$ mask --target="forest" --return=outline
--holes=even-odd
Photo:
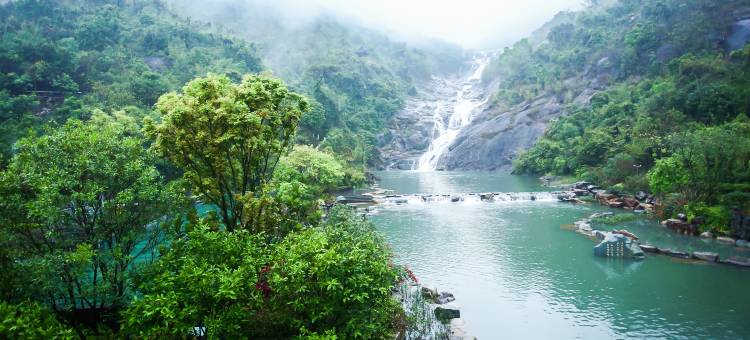
[[[526,39],[505,50],[491,72],[500,72],[506,79],[496,97],[511,101],[523,101],[541,92],[556,93],[570,105],[570,114],[558,119],[551,125],[544,138],[515,162],[515,172],[570,176],[594,182],[623,193],[652,192],[662,197],[660,213],[666,219],[684,211],[691,217],[702,216],[709,220],[703,226],[706,230],[727,231],[731,209],[750,212],[750,194],[747,190],[750,179],[750,106],[749,95],[750,49],[729,47],[721,32],[731,26],[732,10],[749,4],[745,1],[676,1],[620,1],[599,10],[581,13],[572,21],[558,25],[549,32],[549,42],[534,50]],[[574,105],[566,93],[565,80],[576,76],[587,64],[608,64],[598,76],[609,77],[610,86],[594,95],[587,106]]]
[[[363,158],[334,157],[330,152],[300,143],[326,133],[333,144],[341,119],[358,122],[359,129],[373,132],[406,94],[407,80],[380,81],[362,74],[325,66],[313,67],[308,73],[322,79],[314,88],[297,87],[313,96],[304,98],[267,72],[255,45],[211,30],[210,25],[183,20],[160,1],[64,1],[20,0],[1,5],[2,35],[0,42],[0,102],[2,115],[1,230],[0,266],[6,271],[1,280],[0,335],[11,338],[83,338],[92,337],[183,338],[199,326],[212,338],[374,338],[393,332],[404,319],[390,293],[402,275],[384,241],[371,224],[341,206],[325,211],[319,205],[332,200],[331,192],[363,184]],[[363,113],[340,118],[332,107],[325,108],[315,97],[327,104],[360,107]],[[329,97],[345,87],[355,103]]]
[[[262,0],[217,0],[205,3],[183,0],[0,0],[0,271],[0,338],[17,339],[372,339],[473,338],[463,333],[466,315],[474,317],[483,334],[506,334],[492,326],[516,324],[509,336],[555,328],[527,326],[560,315],[557,326],[585,314],[593,327],[559,334],[561,338],[634,337],[704,337],[728,334],[709,328],[727,320],[735,337],[746,329],[742,306],[722,299],[720,286],[736,287],[747,272],[730,272],[722,263],[750,267],[750,259],[735,257],[749,246],[746,239],[729,237],[733,217],[750,224],[750,50],[750,0],[589,0],[560,12],[539,30],[509,46],[484,46],[482,51],[436,38],[405,36],[376,29],[345,15],[326,15],[293,22]],[[463,136],[463,127],[549,99],[563,112],[545,123],[532,147],[513,159],[513,173],[433,171],[374,171],[387,134],[402,127],[400,151],[408,145],[433,145],[447,134],[435,163],[467,135],[489,140],[508,130],[490,129]],[[593,262],[586,240],[565,231],[601,221],[628,227],[654,239],[688,247],[684,253],[667,249],[684,265],[707,247],[715,264],[675,270],[676,261],[647,260],[641,268],[620,262]],[[586,182],[613,195],[653,197],[654,215],[617,214],[594,205],[570,205],[539,181],[538,176],[561,183]],[[712,236],[700,243],[647,226],[656,220],[680,217]],[[676,328],[672,311],[706,329],[683,333],[620,330],[661,320]],[[639,275],[661,275],[666,287],[683,278],[732,278],[721,283],[700,281],[654,298],[648,281]],[[709,317],[680,309],[695,288],[711,296],[720,311]],[[466,296],[468,313],[461,316],[453,294],[423,285],[408,265],[419,267],[426,276]],[[747,42],[732,44],[728,32],[742,17],[748,24]],[[645,302],[657,302],[647,320],[622,320]],[[631,233],[623,229],[605,231],[622,242]],[[602,299],[613,314],[590,312]],[[429,134],[429,140],[407,140],[415,133]],[[340,203],[364,199],[368,207]],[[439,25],[461,24],[436,16]],[[716,245],[723,236],[731,245]]]

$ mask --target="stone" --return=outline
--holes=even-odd
[[[653,204],[645,203],[643,204],[642,204],[639,206],[646,210],[647,213],[652,213],[654,210],[654,206]]]
[[[621,208],[625,207],[625,203],[621,201],[614,200],[608,202],[607,205],[612,208]]]
[[[436,301],[439,295],[437,290],[435,287],[429,286],[422,286],[421,291],[422,296],[426,299],[432,301]]]
[[[700,234],[700,237],[706,239],[712,239],[714,237],[713,233],[707,231]]]
[[[644,201],[648,198],[648,194],[647,193],[643,191],[640,191],[635,194],[635,198],[639,201]]]
[[[683,213],[679,213],[677,216],[678,219],[682,221],[687,221],[687,215]]]
[[[736,244],[736,240],[734,238],[723,236],[719,236],[721,237],[717,237],[716,239],[718,242],[730,245],[734,245]]]
[[[600,204],[606,205],[610,202],[609,201],[616,199],[617,197],[616,195],[604,193],[597,193],[596,195],[596,199],[600,202]]]
[[[656,246],[644,244],[641,244],[640,247],[644,252],[651,253],[655,253],[653,254],[659,253],[659,249]]]
[[[580,189],[573,189],[572,192],[576,197],[582,197],[589,196],[590,194],[590,192],[586,190]]]
[[[442,322],[447,323],[450,319],[460,318],[461,315],[459,306],[451,303],[443,305],[441,305],[435,308],[434,313],[435,317]]]
[[[748,241],[742,240],[740,239],[736,241],[735,245],[738,247],[747,247],[748,245]]]
[[[451,202],[456,203],[454,202],[458,202],[462,200],[462,197],[457,196],[453,196],[452,198],[451,196]]]
[[[728,258],[728,259],[720,261],[722,263],[738,266],[743,267],[750,267],[750,259],[742,257],[736,256]]]
[[[596,213],[591,215],[589,218],[590,219],[594,219],[599,218],[615,216],[613,212],[599,212],[601,213]]]
[[[600,257],[617,257],[624,258],[641,259],[644,257],[644,253],[640,247],[634,242],[624,235],[612,233],[607,233],[604,239],[598,245],[594,247],[594,255]]]
[[[693,252],[691,256],[695,259],[701,260],[709,262],[717,262],[719,258],[719,254],[718,253],[710,252]]]
[[[670,249],[659,249],[659,253],[669,256],[680,258],[690,258],[691,256],[690,254],[685,252],[677,251]]]
[[[455,301],[455,298],[453,294],[448,292],[442,292],[438,295],[437,299],[437,303],[440,304],[446,304]]]
[[[631,197],[623,197],[621,201],[625,204],[623,205],[629,208],[634,208],[638,206],[639,206],[640,203],[635,198]]]
[[[593,185],[593,183],[584,181],[582,181],[574,183],[573,187],[574,189],[587,190],[588,186]]]
[[[696,235],[698,231],[696,227],[682,220],[678,219],[667,219],[669,220],[662,221],[661,224],[670,229],[678,232],[683,234],[692,235]]]
[[[484,201],[489,201],[494,199],[494,194],[490,193],[486,193],[484,194],[480,194],[480,199]]]
[[[585,188],[590,192],[592,192],[596,190],[601,189],[601,187],[594,185],[589,185]]]

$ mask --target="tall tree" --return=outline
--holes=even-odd
[[[17,146],[17,154],[11,161],[6,171],[0,173],[0,192],[4,198],[0,203],[0,215],[3,231],[10,239],[9,244],[14,250],[14,264],[29,275],[25,290],[31,298],[46,302],[56,311],[78,321],[84,314],[101,316],[104,310],[117,310],[126,303],[131,275],[140,265],[153,259],[156,245],[160,242],[159,222],[169,214],[179,212],[176,205],[184,195],[177,186],[165,184],[153,164],[154,158],[144,149],[140,138],[124,136],[121,130],[110,125],[104,126],[71,121],[62,127],[42,137],[31,136],[21,140]]]
[[[184,177],[204,200],[217,206],[226,229],[230,231],[240,228],[252,230],[265,211],[264,204],[255,204],[266,200],[261,198],[266,185],[271,180],[279,159],[292,144],[297,124],[301,116],[308,108],[308,103],[303,97],[288,90],[280,80],[254,75],[246,76],[240,84],[233,84],[227,76],[211,75],[190,81],[183,89],[183,94],[173,93],[162,96],[157,103],[157,109],[164,117],[160,124],[147,123],[146,132],[155,142],[153,148],[184,170]]]

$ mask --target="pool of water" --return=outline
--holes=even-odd
[[[569,230],[568,225],[604,208],[594,204],[582,205],[534,201],[492,203],[469,201],[459,203],[441,202],[380,207],[371,218],[385,235],[401,263],[409,265],[422,282],[455,294],[471,333],[481,339],[511,338],[516,339],[680,338],[731,339],[750,337],[750,271],[721,265],[697,264],[661,256],[649,256],[641,262],[597,258],[593,256],[594,241]],[[476,192],[524,192],[544,190],[534,178],[489,173],[415,172],[382,172],[379,186],[401,193],[450,194]],[[681,250],[717,250],[724,255],[744,255],[742,250],[675,234],[662,228],[656,221],[640,220],[617,225],[637,233],[645,242]]]

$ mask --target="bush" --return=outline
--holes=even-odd
[[[343,207],[336,207],[331,212],[325,225],[291,233],[279,243],[266,244],[262,237],[245,231],[225,232],[211,231],[213,222],[205,220],[193,223],[197,227],[173,242],[172,247],[144,276],[140,289],[142,294],[125,313],[124,330],[137,338],[185,337],[192,327],[202,324],[207,328],[209,338],[289,338],[299,336],[334,335],[344,339],[388,338],[393,330],[393,321],[398,309],[398,303],[391,298],[391,290],[398,277],[390,264],[391,253],[372,225]]]
[[[702,231],[718,231],[725,232],[729,230],[730,218],[730,212],[723,206],[708,206],[703,203],[691,203],[684,206],[684,209],[689,221],[693,222],[698,216],[705,218],[705,222],[700,226]]]
[[[4,302],[0,302],[0,338],[9,339],[72,339],[77,338],[73,330],[60,323],[50,311],[35,303],[27,302],[16,304],[11,304]]]

